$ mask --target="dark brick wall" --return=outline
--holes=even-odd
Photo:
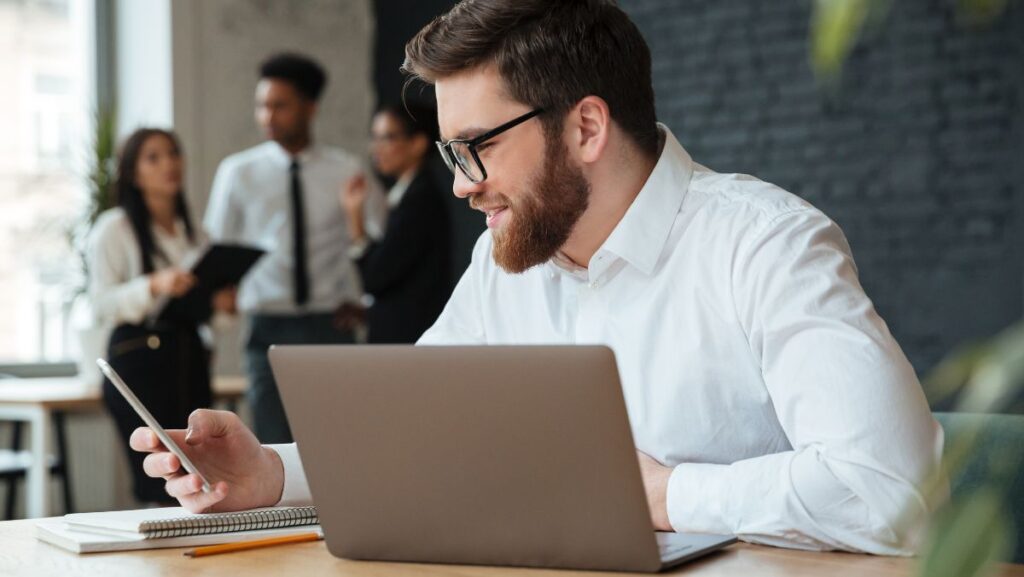
[[[832,217],[846,231],[860,269],[862,283],[917,370],[923,373],[959,342],[992,334],[1021,317],[1024,297],[1024,63],[1024,3],[1016,2],[991,27],[973,28],[959,24],[953,1],[903,0],[895,2],[884,25],[852,54],[841,89],[830,96],[817,87],[808,63],[809,2],[622,0],[619,5],[633,18],[651,46],[658,114],[698,161],[718,171],[750,173],[805,197]]]

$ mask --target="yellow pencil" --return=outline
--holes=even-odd
[[[322,536],[318,533],[303,533],[288,536],[256,540],[210,546],[200,547],[184,553],[185,556],[194,557],[198,557],[238,551],[284,544],[322,540]]]

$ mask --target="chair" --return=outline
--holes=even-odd
[[[949,413],[935,413],[935,417],[945,431],[947,453],[963,436],[977,434],[972,453],[962,470],[951,478],[951,497],[954,501],[995,477],[1006,484],[1008,498],[1006,503],[1011,521],[1016,526],[1016,540],[1014,556],[1009,560],[1015,563],[1024,563],[1024,467],[1020,467],[1024,443],[1024,415]]]
[[[12,421],[10,449],[0,449],[0,482],[6,483],[5,519],[13,519],[17,501],[18,481],[26,477],[33,458],[30,452],[21,449],[24,422]],[[65,512],[74,512],[67,455],[65,415],[57,410],[52,416],[55,430],[57,446],[57,457],[50,456],[47,464],[51,474],[60,476],[62,480],[62,489]],[[10,375],[0,374],[0,379],[12,377]]]

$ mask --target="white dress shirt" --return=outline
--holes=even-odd
[[[94,316],[99,326],[112,327],[122,324],[140,324],[160,303],[160,299],[151,294],[148,276],[143,273],[141,250],[127,215],[121,208],[113,208],[100,215],[91,231],[88,242],[87,258],[89,273],[89,294]],[[151,228],[155,243],[166,259],[154,254],[154,268],[159,270],[172,266],[185,266],[196,257],[203,243],[202,232],[196,231],[196,243],[189,242],[183,222],[178,218],[173,235],[157,225]]]
[[[339,197],[342,186],[349,178],[363,171],[360,162],[353,156],[337,148],[314,145],[297,155],[302,179],[308,268],[310,272],[310,301],[300,308],[294,302],[293,271],[294,265],[290,167],[293,157],[275,141],[267,142],[230,156],[222,162],[215,177],[204,223],[212,240],[256,245],[268,251],[241,282],[237,300],[239,310],[249,313],[288,314],[333,311],[343,300],[357,300],[361,294],[356,271],[347,254],[349,243],[345,217]]]
[[[886,554],[913,553],[918,535],[897,525],[903,506],[918,514],[928,509],[920,487],[937,466],[942,447],[942,431],[932,417],[914,372],[860,285],[850,249],[839,227],[799,197],[746,175],[718,174],[693,162],[671,133],[662,126],[666,141],[656,168],[616,228],[584,269],[556,259],[517,275],[503,272],[491,258],[492,239],[486,231],[476,245],[471,264],[437,323],[420,339],[419,344],[604,344],[614,349],[636,447],[672,469],[666,507],[675,530],[735,534],[746,541],[807,549],[839,549]],[[294,445],[276,447],[286,462],[285,498],[292,501],[308,498]]]

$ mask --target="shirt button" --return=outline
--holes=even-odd
[[[598,289],[600,285],[599,286],[599,282],[595,281],[593,281],[589,283],[589,288],[594,289]]]

